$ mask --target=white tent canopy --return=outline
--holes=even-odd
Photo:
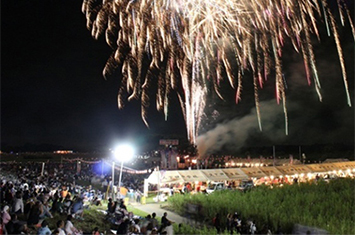
[[[345,171],[349,169],[353,171],[355,168],[355,161],[349,161],[347,162],[343,162],[319,164],[299,165],[268,167],[231,168],[212,169],[190,170],[168,170],[154,171],[147,180],[150,184],[191,182],[200,181],[204,182],[209,181],[241,180],[252,178],[258,178],[271,176],[288,175],[315,173],[326,173],[330,171],[337,171],[341,170]]]

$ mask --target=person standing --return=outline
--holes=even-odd
[[[256,226],[254,222],[252,220],[250,223],[250,234],[255,234],[256,230]]]
[[[13,213],[17,214],[18,215],[23,214],[24,212],[24,205],[22,197],[22,193],[19,191],[15,193],[17,194],[16,195],[14,200],[12,209]]]
[[[226,219],[226,227],[228,232],[229,230],[230,234],[233,234],[233,230],[232,226],[233,222],[232,214],[230,213],[228,213]]]
[[[213,219],[213,225],[216,229],[217,230],[217,234],[220,234],[221,230],[221,222],[220,215],[218,212],[215,217]]]

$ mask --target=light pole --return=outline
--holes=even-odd
[[[126,161],[127,161],[133,156],[134,152],[133,148],[130,145],[124,144],[120,145],[119,145],[113,152],[116,159],[118,159],[121,163],[121,167],[120,171],[118,188],[119,192],[120,192],[122,176],[123,167],[123,163]],[[114,172],[114,167],[113,170]]]
[[[113,161],[112,164],[112,182],[111,180],[112,186],[112,200],[115,201],[114,185],[114,175],[115,165],[115,161]]]

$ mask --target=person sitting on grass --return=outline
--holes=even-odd
[[[56,226],[57,224],[57,229],[55,230],[58,230],[58,235],[66,235],[65,231],[64,230],[64,226],[65,224],[63,220],[58,220]],[[54,235],[54,232],[53,233]]]
[[[45,220],[43,220],[41,224],[41,226],[38,231],[37,234],[38,235],[51,235],[51,231],[48,227],[48,222]]]
[[[30,210],[29,215],[27,220],[27,224],[30,226],[35,226],[39,223],[40,217],[40,216],[43,212],[43,210],[42,205],[40,201],[36,201],[35,203]]]
[[[78,218],[83,219],[83,214],[84,210],[83,201],[82,199],[78,197],[74,203],[73,204],[71,210],[71,212],[74,218]]]
[[[11,217],[9,211],[9,206],[5,205],[2,211],[1,217],[2,217],[3,224],[6,225],[11,219]]]
[[[99,231],[98,227],[95,227],[92,232],[92,235],[101,235],[101,233]]]
[[[167,212],[164,212],[163,216],[161,220],[161,225],[159,230],[158,231],[158,232],[163,233],[169,234],[167,235],[173,234],[173,229],[171,225],[175,222],[170,221],[167,217]]]
[[[53,215],[51,214],[50,209],[48,203],[49,202],[45,202],[41,204],[42,210],[42,212],[39,218],[42,219],[49,218],[53,218]]]
[[[153,226],[153,228],[158,228],[159,226],[158,220],[156,218],[156,214],[154,211],[152,214],[151,222]]]
[[[24,213],[24,205],[22,197],[22,195],[21,191],[17,191],[16,194],[13,204],[12,210],[14,214],[20,215]]]
[[[0,234],[7,234],[7,232],[5,224],[4,225],[3,220],[1,216],[0,218]]]
[[[66,235],[77,235],[82,234],[82,231],[79,230],[75,227],[74,226],[72,222],[71,223],[72,217],[71,215],[68,215],[67,220],[65,225],[65,229]]]
[[[63,202],[63,212],[66,214],[70,214],[70,210],[73,203],[73,201],[71,199],[70,193],[69,195],[68,193]]]
[[[19,221],[18,218],[17,214],[12,214],[11,216],[11,220],[7,223],[6,228],[6,229],[9,235],[10,234],[18,234],[17,230],[16,229],[23,227],[23,225],[27,222],[21,221]]]
[[[114,201],[113,203],[112,198],[110,198],[108,199],[107,208],[107,212],[110,213],[114,213],[115,209],[114,208]]]

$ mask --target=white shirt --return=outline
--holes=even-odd
[[[67,220],[66,224],[65,225],[65,231],[67,235],[71,235],[74,234],[75,227],[73,225],[71,221]]]
[[[60,228],[61,229],[57,229],[59,230],[59,235],[66,235],[64,230]]]
[[[25,212],[24,211],[24,207],[23,200],[21,199],[15,198],[13,205],[13,212],[18,212],[16,211],[21,210],[21,213]]]

